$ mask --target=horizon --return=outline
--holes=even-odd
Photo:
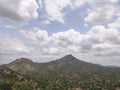
[[[57,60],[67,57],[65,56],[73,57],[79,61],[81,61],[85,63],[93,64],[105,67],[116,68],[120,68],[120,66],[108,65],[103,65],[98,63],[94,63],[87,61],[79,59],[71,54],[70,54],[63,56],[53,60],[49,60],[44,62],[36,62],[33,60],[29,58],[23,57],[18,58],[10,62],[2,64],[0,64],[0,66],[9,64],[17,61],[22,59],[27,60],[25,59],[32,61],[34,63],[41,63],[39,64],[45,63],[49,63],[53,61],[59,61]]]
[[[120,66],[120,23],[119,25],[120,19],[120,10],[119,12],[120,5],[120,1],[118,0],[102,0],[98,1],[94,0],[60,0],[62,1],[56,0],[11,0],[13,1],[5,0],[1,0],[0,3],[0,56],[1,60],[0,61],[0,65],[3,64],[11,62],[16,59],[21,57],[25,57],[29,58],[35,62],[46,62],[54,60],[66,55],[71,54],[77,58],[86,62],[94,63],[102,65],[105,65]]]

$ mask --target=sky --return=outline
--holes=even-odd
[[[71,54],[81,60],[89,62],[94,63],[105,65],[107,65],[120,66],[120,1],[118,0],[0,0],[0,64],[4,64],[13,61],[18,58],[23,57],[29,58],[33,60],[35,62],[46,62],[54,60],[69,54]]]

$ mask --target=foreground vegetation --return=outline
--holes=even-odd
[[[120,90],[120,68],[110,68],[97,65],[89,63],[83,62],[69,55],[58,60],[47,63],[39,64],[40,63],[35,63],[27,59],[23,58],[20,59],[7,65],[0,66],[0,90]]]

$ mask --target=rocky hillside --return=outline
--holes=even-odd
[[[24,80],[28,80],[29,83],[32,79],[32,80],[35,84],[35,87],[33,83],[32,85],[34,86],[34,88],[37,88],[41,90],[116,90],[120,88],[120,68],[114,68],[106,67],[90,63],[85,62],[78,59],[71,55],[68,55],[61,58],[50,62],[44,63],[36,63],[27,58],[21,58],[14,61],[9,64],[5,65],[3,65],[5,69],[0,71],[9,70],[13,73],[8,73],[11,75],[8,79],[8,80],[12,80],[13,78],[13,82],[17,76],[18,75],[26,76],[24,77],[25,79],[21,80],[24,82]],[[1,74],[3,78],[0,80],[6,81],[6,78],[4,77],[4,73],[0,72],[3,74]],[[13,89],[16,90],[24,90],[22,89]],[[22,85],[25,85],[25,83],[23,83],[21,81]],[[27,79],[27,77],[31,78],[31,79]],[[15,81],[12,84],[15,84],[16,85]],[[17,82],[19,82],[19,77],[18,80]],[[27,86],[28,85],[30,85],[28,82]],[[0,89],[0,90],[4,90],[5,89]],[[18,74],[19,72],[21,74]],[[16,75],[15,77],[13,76]],[[0,88],[2,87],[1,85]],[[33,89],[28,89],[31,90]],[[11,82],[10,84],[11,85]]]

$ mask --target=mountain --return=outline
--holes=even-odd
[[[27,58],[23,58],[17,59],[9,64],[5,65],[9,68],[13,70],[21,73],[27,75],[33,75],[31,74],[35,75],[35,77],[39,76],[39,75],[43,76],[41,75],[45,76],[46,75],[50,75],[51,78],[53,74],[53,77],[62,74],[67,75],[64,73],[69,73],[70,75],[72,71],[72,73],[75,72],[76,72],[76,69],[80,75],[81,72],[81,74],[90,72],[94,72],[99,71],[103,69],[104,72],[106,68],[107,70],[107,67],[105,68],[102,66],[97,65],[90,63],[85,62],[78,59],[71,55],[66,55],[68,56],[65,56],[61,58],[50,62],[44,63],[39,63],[31,62],[33,61]]]
[[[16,73],[16,74],[19,73],[22,75],[24,75],[32,79],[33,79],[34,82],[36,82],[40,89],[41,90],[116,90],[120,88],[120,68],[114,68],[106,67],[90,63],[80,60],[71,55],[68,55],[61,58],[50,62],[44,63],[37,63],[27,58],[23,58],[17,59],[14,61],[6,65],[3,65],[3,66]],[[13,77],[12,77],[13,79],[15,78]]]
[[[19,72],[23,74],[30,74],[38,70],[36,69],[37,67],[35,63],[31,60],[27,58],[19,58],[21,59],[17,59],[9,64],[6,65],[7,67],[15,71]]]
[[[33,61],[27,58],[23,58],[17,59],[9,64],[5,65],[9,68],[15,71],[19,72],[23,74],[29,74],[27,75],[33,74],[37,74],[34,76],[44,75],[42,76],[48,75],[52,75],[53,73],[53,76],[60,75],[59,73],[62,73],[66,75],[65,73],[67,73],[71,74],[71,72],[74,73],[72,72],[76,72],[76,69],[80,75],[80,73],[83,74],[91,72],[93,73],[94,72],[101,71],[105,72],[107,70],[109,71],[110,69],[109,68],[94,64],[85,62],[78,59],[71,55],[66,55],[68,56],[65,56],[61,58],[50,62],[44,63],[39,63],[31,62]]]

